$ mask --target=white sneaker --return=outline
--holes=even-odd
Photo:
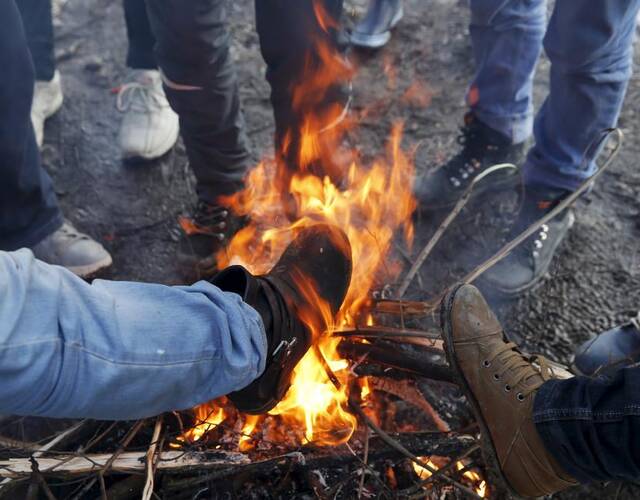
[[[119,135],[119,141],[124,159],[139,158],[148,160],[160,157],[169,151],[178,139],[179,125],[178,115],[171,109],[162,87],[162,80],[158,70],[133,70],[129,76],[128,82],[122,85],[118,94],[117,103],[118,110],[124,113]]]
[[[63,102],[63,97],[60,74],[59,71],[55,71],[52,81],[36,81],[34,87],[34,92],[31,111],[31,117],[38,147],[40,148],[43,142],[44,126],[45,121],[59,110]]]
[[[35,257],[50,264],[62,266],[81,277],[87,277],[102,269],[111,265],[112,258],[102,245],[85,234],[78,231],[70,222],[65,220],[62,227],[32,247]]]

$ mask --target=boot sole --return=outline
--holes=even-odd
[[[102,269],[109,267],[112,263],[112,258],[110,255],[95,263],[89,265],[79,266],[71,266],[65,268],[82,278],[86,278],[97,272]]]
[[[502,471],[495,446],[479,405],[459,365],[453,344],[453,335],[450,318],[454,300],[457,293],[460,288],[466,284],[462,283],[457,285],[447,293],[442,302],[440,314],[441,318],[441,326],[444,343],[444,347],[450,364],[452,364],[454,380],[458,382],[459,387],[463,389],[464,394],[471,405],[481,430],[481,436],[480,440],[482,452],[488,465],[491,465],[491,471],[495,475],[499,477],[507,488],[510,494],[516,498],[523,498],[512,487]]]

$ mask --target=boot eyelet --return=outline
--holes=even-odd
[[[487,368],[491,366],[491,365],[490,361],[486,360],[485,359],[482,363],[483,367]]]
[[[493,378],[495,381],[499,381],[500,379],[500,375],[496,373],[493,374]]]
[[[516,397],[517,397],[517,400],[521,402],[525,400],[525,398],[523,394],[522,393],[518,393]]]
[[[504,388],[505,392],[510,392],[512,389],[510,385],[505,385]]]

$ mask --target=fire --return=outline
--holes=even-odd
[[[196,425],[177,438],[178,443],[199,441],[202,437],[222,423],[226,418],[226,412],[222,406],[215,406],[211,404],[205,404],[195,408],[195,415]],[[224,403],[224,398],[220,398],[219,402]]]
[[[293,92],[293,105],[302,118],[299,130],[289,130],[277,155],[279,162],[263,161],[247,175],[246,190],[223,200],[235,213],[250,216],[250,224],[237,233],[227,247],[217,255],[220,268],[233,264],[241,264],[255,274],[265,273],[272,267],[298,230],[321,221],[339,227],[347,234],[352,250],[353,273],[346,299],[337,317],[333,317],[328,307],[314,293],[313,283],[301,283],[316,312],[300,317],[312,331],[315,346],[304,357],[294,371],[292,386],[282,401],[270,412],[288,424],[303,428],[306,440],[322,445],[337,444],[348,440],[356,427],[356,418],[346,410],[350,374],[347,361],[341,359],[337,352],[338,339],[326,334],[337,327],[352,326],[360,319],[371,325],[373,318],[358,318],[377,279],[391,283],[401,271],[401,263],[389,261],[389,252],[394,235],[400,231],[409,244],[414,236],[411,217],[416,205],[411,193],[412,163],[401,147],[402,125],[397,123],[392,129],[386,152],[367,166],[355,160],[356,154],[347,155],[353,159],[344,164],[345,153],[342,143],[345,131],[354,124],[341,119],[345,109],[340,105],[320,106],[331,88],[351,77],[352,69],[324,40],[318,40],[315,54]],[[343,384],[340,390],[329,380],[318,350]],[[327,13],[317,7],[316,16],[325,32],[333,27]],[[184,437],[191,441],[199,439],[206,428],[199,426]],[[258,421],[246,420],[243,434],[250,434]],[[298,162],[292,170],[284,158]],[[200,406],[196,411],[200,416],[203,411]],[[318,321],[317,309],[323,320]]]
[[[488,498],[488,488],[485,480],[483,480],[479,473],[473,470],[465,470],[462,475],[465,480],[472,485],[475,492],[480,496],[484,498]],[[435,472],[445,465],[448,459],[441,457],[436,457],[438,464],[431,460],[433,457],[419,457],[417,458]],[[421,481],[427,479],[434,474],[427,468],[412,462],[413,470]],[[465,464],[462,460],[455,463],[456,470],[461,471],[465,469]]]

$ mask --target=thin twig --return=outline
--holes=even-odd
[[[145,424],[145,420],[139,420],[129,431],[118,448],[104,466],[82,489],[74,498],[74,500],[79,500],[83,498],[93,486],[98,479],[103,480],[105,474],[111,467],[113,463],[124,451],[143,426]]]
[[[455,480],[439,472],[428,464],[422,461],[384,431],[374,422],[366,414],[359,405],[351,400],[349,400],[349,406],[385,443],[408,458],[413,462],[427,470],[433,475],[438,475],[440,479],[456,487],[473,498],[482,499],[479,495],[469,488]]]
[[[399,287],[396,297],[401,298],[404,296],[415,276],[436,245],[440,240],[446,230],[457,217],[468,202],[474,189],[476,184],[494,172],[509,169],[516,169],[515,165],[507,163],[492,166],[474,178],[452,210],[440,225],[432,237],[420,253]]]
[[[365,441],[363,455],[363,463],[365,466],[368,465],[369,445],[370,431],[369,427],[365,427]],[[357,498],[359,499],[361,498],[364,486],[366,468],[362,466],[361,471],[361,475],[359,483]]]
[[[154,479],[157,447],[162,429],[163,417],[161,415],[157,417],[150,445],[146,455],[147,470],[147,474],[145,486],[143,491],[142,500],[150,500],[154,487]]]

